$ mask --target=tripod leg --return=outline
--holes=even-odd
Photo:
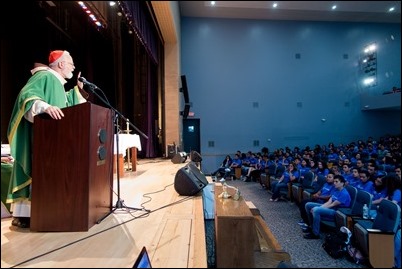
[[[96,220],[96,224],[99,224],[100,223],[110,215],[113,213],[114,213],[114,211],[118,208],[115,208],[113,209],[108,213],[97,221]]]

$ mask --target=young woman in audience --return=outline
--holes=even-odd
[[[387,191],[385,181],[385,176],[378,176],[375,181],[374,183],[374,187],[372,201],[372,208],[370,209],[377,209],[377,207],[381,201],[387,197]]]
[[[327,167],[326,163],[325,163],[322,161],[318,161],[317,163],[317,167],[315,171],[316,176],[321,176],[319,175],[326,176],[327,176],[329,172],[329,169]]]
[[[386,176],[385,175],[384,179],[387,192],[387,197],[385,198],[401,206],[401,180],[394,174],[390,174]]]
[[[273,192],[272,196],[270,200],[272,202],[276,202],[279,200],[280,196],[280,191],[283,189],[287,189],[288,187],[288,183],[291,182],[296,181],[299,177],[299,173],[296,169],[294,163],[290,163],[285,171],[279,179],[278,181],[273,182],[271,187]]]
[[[210,175],[215,176],[219,173],[222,177],[225,173],[225,169],[228,168],[229,168],[233,161],[230,155],[226,155],[225,159],[222,162],[219,168]]]

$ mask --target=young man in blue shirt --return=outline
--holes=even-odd
[[[312,228],[308,233],[304,235],[304,239],[320,239],[320,226],[321,218],[330,219],[335,219],[336,209],[343,207],[349,207],[351,202],[351,198],[348,191],[344,188],[346,181],[344,177],[340,175],[334,175],[334,185],[336,189],[332,194],[329,200],[323,204],[312,202],[307,203],[305,206],[306,211],[308,215],[309,222]]]

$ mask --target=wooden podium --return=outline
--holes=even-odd
[[[254,218],[250,210],[243,197],[236,201],[232,198],[235,192],[233,189],[228,189],[228,193],[232,196],[226,199],[220,196],[223,190],[221,185],[215,184],[214,192],[215,202],[215,227],[216,249],[216,262],[217,268],[254,268],[254,250],[256,235],[255,223]]]
[[[112,111],[103,107],[88,103],[78,105],[62,109],[65,116],[60,120],[51,119],[48,114],[41,114],[35,117],[33,129],[33,142],[31,222],[30,227],[31,231],[55,231],[60,232],[87,231],[101,218],[110,212],[112,208],[112,197],[113,175],[112,171],[113,157],[113,122]]]

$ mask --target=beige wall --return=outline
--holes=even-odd
[[[164,77],[164,106],[164,114],[165,130],[163,130],[165,141],[164,145],[172,144],[174,143],[179,146],[182,146],[182,138],[181,134],[182,124],[180,113],[181,104],[180,101],[180,77],[181,73],[180,62],[180,16],[178,2],[176,1],[151,1],[164,42],[165,64],[164,68],[165,72]]]
[[[179,106],[180,108],[179,99],[179,73],[178,48],[177,44],[166,44],[165,47],[165,114],[165,125],[166,129],[165,132],[166,144],[173,144],[173,141],[177,145],[181,145],[180,126],[181,126],[180,115]]]

